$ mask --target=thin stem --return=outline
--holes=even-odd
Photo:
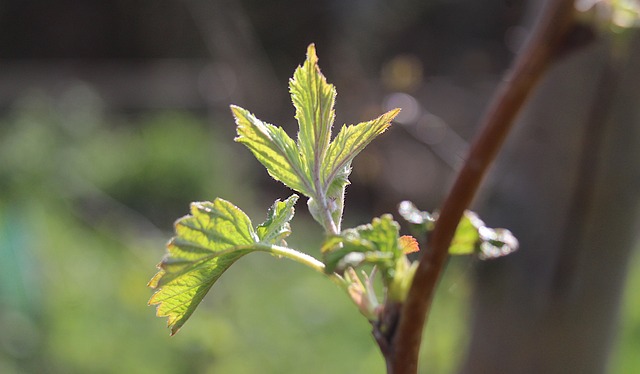
[[[264,251],[289,259],[304,265],[324,275],[326,275],[336,284],[346,290],[346,284],[342,278],[336,274],[327,274],[325,271],[325,264],[314,257],[305,253],[286,247],[274,245],[264,247]]]
[[[574,25],[574,0],[550,0],[529,42],[516,60],[511,71],[497,92],[481,124],[481,129],[471,147],[469,155],[440,211],[439,218],[433,231],[429,238],[427,249],[420,262],[407,298],[400,312],[397,328],[390,338],[391,346],[386,357],[390,374],[417,374],[419,352],[424,325],[429,311],[437,283],[448,257],[448,249],[457,226],[465,210],[470,204],[485,174],[502,145],[517,115],[539,80],[561,50],[568,34]]]
[[[324,273],[325,265],[320,261],[314,257],[302,252],[286,247],[274,245],[270,245],[265,247],[265,251],[273,254],[287,258],[307,266],[320,273]]]

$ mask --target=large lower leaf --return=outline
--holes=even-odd
[[[149,301],[149,305],[157,305],[157,316],[168,317],[168,324],[172,335],[176,333],[192,314],[212,286],[233,263],[246,254],[256,251],[269,251],[273,242],[280,241],[289,234],[289,222],[293,215],[293,205],[298,197],[294,195],[283,202],[277,201],[271,209],[268,219],[258,229],[261,235],[257,234],[245,213],[229,202],[219,198],[211,202],[199,202],[191,204],[191,214],[178,220],[175,225],[176,235],[168,244],[168,253],[158,266],[160,270],[151,280],[148,285],[157,290]]]

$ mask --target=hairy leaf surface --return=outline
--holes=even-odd
[[[244,109],[236,106],[230,106],[236,121],[238,135],[235,140],[247,146],[261,163],[265,166],[272,177],[291,188],[321,204],[324,210],[331,200],[333,219],[337,224],[341,216],[344,192],[351,169],[350,165],[354,157],[377,136],[385,131],[400,109],[395,109],[371,121],[349,126],[343,126],[332,143],[331,132],[335,117],[334,109],[336,94],[336,88],[327,82],[319,67],[315,47],[312,43],[307,50],[307,57],[303,65],[298,67],[289,83],[291,98],[295,108],[299,128],[297,140],[293,140],[282,128],[263,122]]]
[[[389,127],[391,122],[399,112],[399,109],[394,109],[373,120],[355,125],[343,126],[334,140],[330,145],[323,166],[322,182],[328,187],[331,182],[345,170],[348,170],[347,175],[349,174],[352,160],[376,137],[381,134]]]
[[[399,231],[399,225],[393,219],[391,215],[386,214],[378,218],[374,218],[371,224],[362,225],[352,229],[344,230],[341,234],[329,237],[325,242],[322,249],[327,273],[336,270],[340,272],[349,266],[356,266],[360,263],[365,263],[375,264],[379,266],[383,274],[391,270],[396,259],[404,255],[403,251],[406,247],[400,242]]]
[[[331,130],[335,117],[334,109],[336,93],[335,87],[327,82],[318,65],[318,60],[314,44],[308,46],[306,60],[302,66],[298,67],[289,83],[291,98],[296,110],[296,118],[299,124],[298,145],[310,171],[317,172],[328,148],[331,136]]]
[[[249,148],[259,162],[263,164],[270,175],[290,188],[310,197],[313,191],[310,175],[302,159],[297,145],[282,128],[261,121],[245,109],[232,105],[231,109],[236,121],[238,136],[234,139]]]
[[[269,209],[266,221],[259,225],[256,229],[260,242],[271,244],[277,244],[285,238],[290,235],[291,231],[290,222],[294,214],[294,206],[298,199],[298,195],[292,195],[291,197],[284,201],[277,200],[271,208]]]
[[[148,285],[157,290],[149,301],[149,305],[157,305],[157,316],[168,317],[168,325],[173,336],[189,318],[212,286],[233,263],[246,254],[256,251],[269,251],[270,245],[283,239],[290,233],[289,222],[294,213],[293,206],[298,197],[294,195],[283,202],[277,201],[271,209],[267,220],[255,230],[246,214],[229,202],[219,198],[211,202],[197,202],[191,204],[191,214],[178,220],[175,225],[176,236],[168,243],[168,253],[158,266],[160,270],[151,280]]]

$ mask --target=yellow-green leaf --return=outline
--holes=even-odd
[[[401,109],[394,109],[373,120],[356,125],[344,126],[330,145],[326,155],[322,170],[323,172],[322,178],[323,182],[327,188],[340,173],[349,168],[352,161],[374,138],[381,134],[389,127],[391,122],[395,118]]]
[[[250,149],[258,161],[262,163],[273,178],[283,183],[290,188],[310,197],[313,190],[308,171],[301,158],[297,145],[286,133],[282,128],[261,121],[245,109],[232,105],[231,109],[237,125],[237,134],[236,141],[245,145]]]
[[[148,285],[157,290],[149,301],[149,305],[157,305],[156,314],[160,317],[168,317],[168,324],[172,335],[176,333],[193,313],[211,287],[230,266],[243,256],[254,251],[271,251],[273,242],[282,240],[290,233],[289,222],[293,216],[293,207],[298,196],[294,195],[283,202],[277,201],[271,209],[268,220],[259,227],[257,234],[246,214],[230,202],[218,198],[212,202],[199,202],[191,204],[191,214],[178,220],[175,225],[176,236],[168,243],[168,253],[158,266],[160,270],[151,280]]]
[[[309,170],[319,171],[320,165],[328,148],[331,136],[331,129],[335,116],[334,109],[336,93],[335,87],[327,82],[320,70],[314,44],[309,44],[307,51],[307,58],[303,65],[298,67],[289,83],[290,93],[296,112],[296,118],[299,124],[298,145]]]

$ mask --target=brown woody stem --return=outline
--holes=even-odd
[[[392,334],[387,336],[389,345],[386,349],[385,356],[389,373],[398,374],[416,374],[418,367],[418,361],[423,329],[431,304],[438,280],[448,257],[448,249],[455,231],[465,209],[470,205],[487,170],[494,160],[525,101],[533,91],[537,83],[554,60],[567,46],[567,37],[575,25],[574,0],[550,0],[536,26],[530,39],[515,61],[511,69],[497,91],[480,125],[480,131],[473,142],[467,159],[442,207],[435,227],[429,238],[426,249],[417,269],[409,294],[400,311],[394,310],[399,319]]]

